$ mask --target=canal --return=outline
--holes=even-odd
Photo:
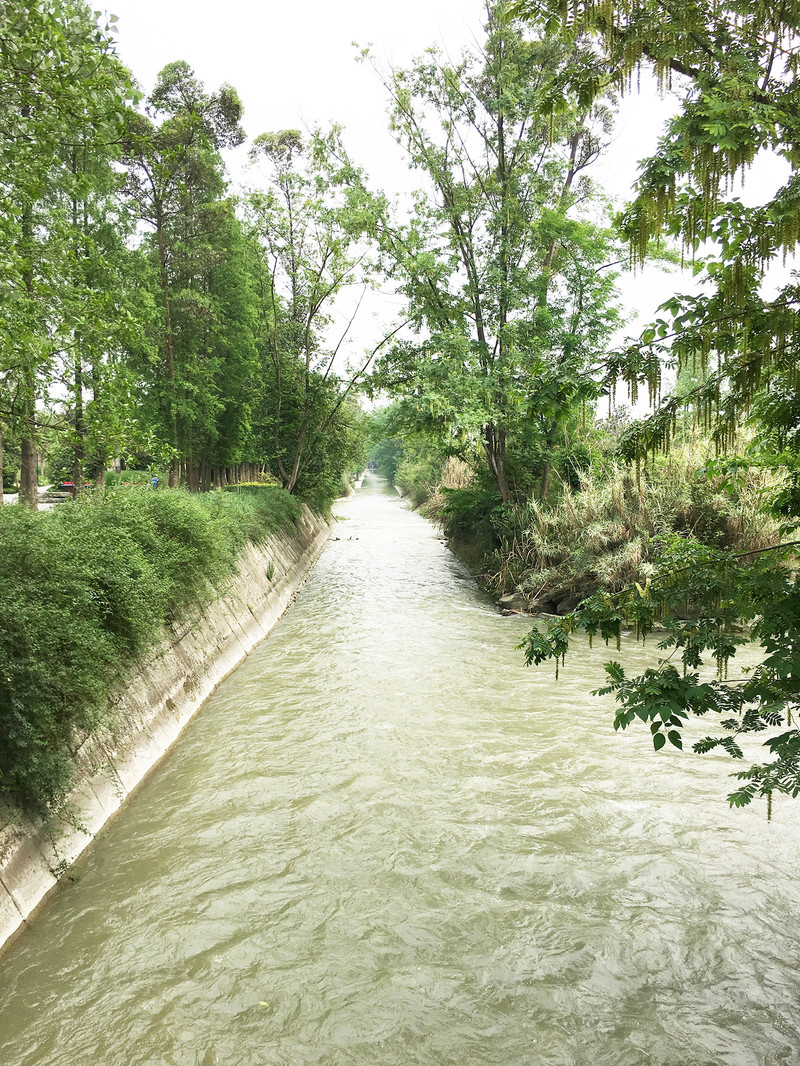
[[[355,497],[337,503],[338,531],[297,600],[273,633],[220,688],[39,917],[0,960],[0,1063],[4,1066],[565,1066],[770,1066],[800,1063],[800,806],[783,799],[768,825],[763,807],[729,812],[726,760],[653,751],[646,734],[613,734],[609,704],[589,694],[602,680],[607,648],[579,646],[556,684],[550,668],[526,669],[516,647],[530,622],[500,616],[424,520],[374,476]],[[629,640],[621,652],[629,665],[644,662],[642,649]]]

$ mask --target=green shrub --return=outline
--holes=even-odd
[[[280,489],[258,489],[235,494],[217,492],[203,495],[130,488],[87,496],[40,515],[15,507],[0,509],[0,580],[4,592],[0,604],[0,789],[15,805],[32,814],[45,815],[62,801],[72,782],[74,750],[85,736],[110,723],[108,692],[159,635],[163,624],[191,605],[215,596],[217,585],[235,569],[238,554],[248,541],[256,541],[298,519],[303,505]]]
[[[152,476],[152,472],[147,470],[123,470],[119,472],[113,471],[106,471],[105,476],[105,484],[106,488],[114,488],[120,486],[150,486]]]
[[[405,458],[400,462],[395,471],[394,482],[403,492],[404,496],[408,497],[415,508],[421,506],[431,495],[436,489],[440,481],[444,458],[436,454],[430,455],[418,453]]]
[[[477,484],[465,488],[443,489],[444,502],[439,517],[446,536],[457,541],[474,541],[485,554],[500,546],[501,538],[498,528],[503,525],[505,509],[497,489],[485,484]]]

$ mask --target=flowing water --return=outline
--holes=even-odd
[[[730,813],[725,802],[727,761],[653,752],[646,735],[612,733],[608,705],[588,693],[601,682],[606,647],[577,647],[557,684],[548,668],[526,669],[515,646],[529,626],[524,618],[501,618],[427,524],[373,477],[359,495],[335,506],[343,521],[297,601],[274,632],[219,689],[151,778],[80,864],[80,882],[66,885],[0,962],[0,1063],[4,1066],[284,1066],[478,1066],[620,1066],[800,1063],[800,806],[783,800],[769,825],[762,808]],[[644,654],[632,643],[620,653],[633,666]]]

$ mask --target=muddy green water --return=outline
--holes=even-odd
[[[653,753],[645,736],[612,734],[608,706],[587,694],[601,680],[606,648],[580,649],[556,685],[550,670],[527,670],[514,647],[528,627],[524,619],[500,617],[426,523],[373,478],[357,496],[335,507],[345,519],[297,601],[274,632],[218,691],[160,767],[80,865],[80,882],[66,886],[0,962],[0,1063],[4,1066],[306,1066],[472,1066],[612,1066],[800,1063],[800,806],[783,800],[768,826],[762,810],[727,811],[726,761]],[[631,643],[622,653],[632,664],[642,653]]]

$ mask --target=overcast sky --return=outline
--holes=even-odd
[[[340,123],[344,126],[351,155],[365,167],[375,183],[388,189],[407,183],[399,152],[386,129],[386,102],[383,90],[370,66],[356,63],[354,43],[371,46],[378,59],[388,65],[404,66],[434,43],[454,57],[480,37],[484,12],[481,0],[410,0],[387,4],[365,0],[307,0],[299,5],[251,0],[229,0],[207,4],[181,0],[115,0],[110,10],[119,17],[119,52],[146,92],[150,90],[161,67],[175,59],[185,59],[210,90],[227,81],[237,89],[245,107],[244,125],[250,138],[268,130]],[[660,126],[671,105],[650,97],[645,102],[633,97],[623,103],[616,144],[598,172],[615,195],[624,196],[635,176],[637,160],[654,148]]]
[[[388,185],[398,168],[396,151],[386,129],[384,96],[376,77],[369,67],[356,62],[354,43],[373,46],[378,58],[402,66],[436,40],[457,54],[475,35],[481,24],[481,4],[475,0],[410,0],[389,4],[366,0],[306,0],[301,4],[232,0],[198,3],[180,0],[114,0],[111,9],[119,17],[119,49],[122,60],[131,68],[145,91],[151,90],[158,72],[168,62],[184,58],[210,90],[227,81],[236,88],[245,106],[244,127],[251,138],[265,131],[340,123],[346,127],[348,147],[354,159],[366,167],[375,184]]]
[[[386,101],[382,87],[369,65],[356,63],[354,43],[371,46],[379,61],[401,67],[434,43],[454,57],[480,37],[484,9],[480,0],[405,0],[401,3],[382,3],[378,0],[309,0],[297,5],[271,0],[215,0],[211,3],[182,0],[114,0],[109,10],[118,16],[119,53],[146,92],[152,88],[159,69],[172,60],[185,59],[210,91],[226,81],[236,88],[244,104],[244,126],[250,139],[262,132],[341,123],[352,159],[366,170],[373,183],[388,193],[409,188],[414,179],[405,168],[401,153],[386,129]],[[653,150],[664,120],[675,104],[650,94],[645,98],[631,97],[623,101],[615,141],[595,174],[612,196],[625,200],[636,176],[638,160]],[[676,282],[650,269],[643,278],[625,281],[625,304],[649,317]],[[384,316],[373,301],[354,334],[354,355],[371,344]]]

